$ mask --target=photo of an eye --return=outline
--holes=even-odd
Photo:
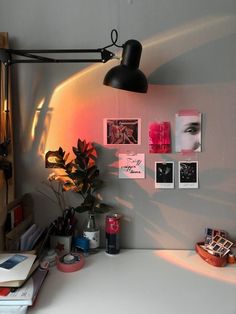
[[[201,113],[197,112],[192,113],[194,114],[189,114],[177,113],[176,116],[175,140],[175,148],[176,152],[187,152],[191,151],[200,152],[201,150]]]
[[[199,133],[200,131],[200,123],[191,123],[184,131],[185,133],[189,133],[193,135],[195,135]]]

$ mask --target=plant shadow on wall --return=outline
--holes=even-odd
[[[117,202],[115,205],[121,212],[123,216],[121,238],[121,243],[128,247],[135,245],[141,247],[172,248],[185,248],[191,242],[197,241],[196,233],[202,235],[204,231],[205,224],[210,224],[225,220],[225,213],[221,208],[231,209],[231,218],[234,222],[236,218],[236,213],[232,211],[235,201],[235,195],[225,192],[219,197],[219,190],[213,190],[207,187],[217,182],[222,182],[226,181],[233,176],[232,172],[221,169],[214,169],[205,171],[199,173],[200,181],[201,185],[199,189],[179,189],[177,185],[175,189],[165,190],[154,188],[155,174],[151,163],[146,165],[146,178],[137,180],[131,179],[118,179],[118,159],[116,154],[118,150],[105,149],[104,153],[108,167],[108,172],[106,176],[107,181],[111,182],[112,190],[108,191],[110,199]],[[163,159],[173,161],[177,164],[169,155],[162,155]],[[199,224],[196,224],[196,216]],[[140,180],[144,182],[140,185]],[[149,187],[153,187],[153,190]]]
[[[75,196],[79,195],[79,203],[72,210],[73,214],[75,208],[78,213],[89,212],[99,213],[104,213],[116,208],[123,217],[122,222],[121,243],[122,247],[147,247],[145,246],[160,248],[176,247],[183,248],[193,235],[187,233],[186,223],[198,227],[195,222],[196,217],[200,217],[199,224],[202,224],[201,217],[202,217],[211,224],[213,214],[220,219],[224,218],[224,211],[222,211],[222,205],[228,209],[233,206],[235,196],[227,194],[222,195],[221,201],[217,196],[220,192],[207,189],[207,186],[213,184],[217,178],[222,181],[227,180],[231,174],[224,171],[224,177],[222,170],[213,169],[210,174],[208,170],[200,174],[201,185],[201,189],[193,190],[179,190],[177,187],[173,190],[154,190],[154,179],[155,175],[150,164],[146,166],[146,178],[144,183],[141,188],[139,180],[118,178],[118,152],[117,148],[111,149],[107,149],[103,146],[98,144],[87,144],[86,142],[78,140],[78,145],[73,150],[75,158],[69,161],[69,155],[60,148],[48,161],[53,161],[60,169],[54,169],[58,173],[49,175],[48,184],[58,184],[55,194],[64,196],[67,191],[71,191]],[[63,199],[58,201],[58,206],[61,207],[62,213],[71,208],[66,205]],[[97,153],[97,151],[100,157],[100,166],[102,175],[105,181],[100,179],[100,172],[96,163],[99,159]],[[105,185],[106,189],[103,192],[103,197],[98,193]],[[109,205],[103,202],[103,198],[109,200]],[[150,185],[153,186],[153,192],[150,196]],[[163,155],[163,159],[170,159],[169,156]],[[211,208],[213,209],[206,212],[206,208]],[[236,218],[234,213],[232,219]],[[200,235],[203,230],[199,230]]]
[[[119,167],[119,155],[120,149],[117,149],[117,146],[107,148],[101,145],[96,145],[103,154],[103,159],[106,165],[106,173],[105,171],[106,182],[109,182],[110,188],[107,190],[109,199],[112,201],[112,204],[122,216],[121,236],[121,244],[123,248],[137,248],[150,246],[154,247],[159,245],[158,239],[158,235],[162,230],[161,226],[165,225],[164,218],[160,212],[158,204],[155,204],[151,198],[148,190],[138,183],[146,179],[122,179],[118,177]],[[150,242],[150,233],[157,235],[151,245],[153,238]],[[149,173],[153,184],[154,173]],[[146,242],[146,246],[142,245]]]

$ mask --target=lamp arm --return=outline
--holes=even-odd
[[[115,57],[115,54],[107,49],[112,46],[121,47],[116,44],[118,38],[118,34],[116,30],[111,30],[111,44],[102,48],[92,49],[32,49],[28,50],[16,49],[0,48],[0,62],[3,66],[4,76],[4,84],[2,85],[4,97],[5,126],[5,131],[4,138],[0,140],[0,157],[7,157],[8,153],[8,146],[10,142],[9,127],[9,69],[11,65],[19,63],[101,63],[105,63]],[[46,54],[61,54],[65,55],[72,54],[100,54],[99,58],[93,57],[95,58],[52,58],[44,55]]]
[[[105,63],[111,59],[116,55],[105,48],[99,48],[97,49],[56,49],[34,50],[25,50],[5,49],[1,49],[1,54],[0,52],[1,60],[3,63],[7,62],[8,64],[25,63],[97,63],[102,62],[100,63]],[[42,54],[89,54],[87,53],[100,54],[100,58],[68,58],[64,59],[52,58],[42,56]],[[16,56],[24,57],[28,59],[18,59],[14,57]]]
[[[0,61],[5,64],[8,63],[9,65],[19,63],[97,63],[102,62],[100,63],[105,63],[115,57],[115,54],[107,49],[114,46],[119,48],[123,48],[123,45],[118,45],[117,43],[118,37],[118,33],[116,29],[111,30],[111,44],[108,45],[102,48],[92,49],[38,49],[30,50],[8,49],[4,48],[0,49]],[[100,54],[100,58],[70,58],[64,59],[50,58],[41,55],[43,54],[85,54],[87,53]],[[20,57],[24,57],[27,59],[20,59],[15,58],[16,56]]]

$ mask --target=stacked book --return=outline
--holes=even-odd
[[[23,314],[27,312],[28,306],[32,306],[34,304],[39,291],[48,273],[48,268],[43,268],[39,265],[39,261],[36,255],[32,254],[16,253],[18,254],[10,253],[0,254],[0,314],[11,313],[17,313]]]

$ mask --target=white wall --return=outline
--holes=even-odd
[[[119,30],[119,43],[124,43],[127,39],[134,38],[143,43],[143,50],[141,68],[149,77],[150,87],[147,95],[136,95],[108,89],[101,85],[99,80],[110,65],[104,65],[104,68],[94,66],[86,81],[81,82],[80,72],[86,65],[19,65],[14,67],[13,95],[14,105],[14,122],[16,157],[16,187],[18,196],[26,192],[32,192],[35,200],[36,220],[45,225],[55,218],[58,212],[55,206],[38,192],[49,172],[39,154],[40,149],[54,137],[56,146],[68,147],[75,145],[78,136],[97,143],[99,150],[99,168],[108,186],[102,191],[105,201],[114,205],[124,216],[121,243],[123,247],[146,248],[192,248],[195,242],[201,240],[206,226],[224,229],[230,233],[231,238],[236,238],[236,168],[235,164],[236,142],[236,105],[235,66],[236,38],[236,2],[232,0],[119,0],[79,0],[40,0],[0,0],[0,30],[9,32],[12,48],[26,49],[49,48],[97,48],[110,44],[110,32],[113,27]],[[164,160],[174,161],[177,169],[177,162],[184,158],[181,154],[153,155],[148,153],[148,123],[155,120],[171,121],[173,144],[174,149],[174,115],[179,109],[198,109],[203,115],[203,151],[192,158],[199,162],[199,176],[200,188],[196,190],[181,190],[177,187],[173,190],[154,190],[154,162]],[[104,148],[102,126],[104,117],[138,117],[142,119],[142,144],[128,149],[124,147]],[[129,151],[146,153],[146,178],[137,180],[122,180],[117,178],[117,153]],[[66,114],[61,114],[59,124],[66,135],[63,139],[55,131],[55,118],[61,106],[67,107]],[[31,138],[31,129],[37,106],[44,98],[44,106],[40,113],[34,139]],[[45,124],[50,108],[54,108],[51,114],[51,126]],[[77,123],[77,133],[73,132],[72,121]],[[73,194],[71,201],[78,202]],[[79,113],[75,118],[74,110]],[[74,80],[67,81],[73,75]],[[89,121],[82,126],[82,121]],[[103,224],[103,216],[99,223]],[[83,218],[79,216],[80,223]]]

